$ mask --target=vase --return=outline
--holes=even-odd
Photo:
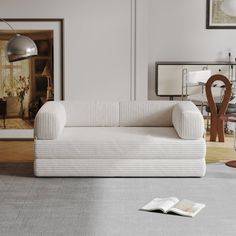
[[[23,104],[23,100],[20,100],[20,106],[19,117],[23,119],[24,117],[24,111]]]

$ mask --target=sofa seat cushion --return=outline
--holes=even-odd
[[[39,159],[84,159],[88,158],[95,159],[164,159],[200,159],[205,157],[206,148],[204,139],[202,138],[195,140],[186,140],[180,139],[173,127],[65,127],[61,135],[57,139],[51,140],[35,140],[35,156]]]

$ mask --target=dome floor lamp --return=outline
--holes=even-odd
[[[8,42],[6,48],[6,55],[9,61],[9,62],[13,62],[26,59],[37,55],[38,53],[37,47],[34,41],[30,38],[26,36],[18,34],[15,30],[8,22],[3,19],[0,20],[2,21],[8,25],[15,33],[15,34]]]

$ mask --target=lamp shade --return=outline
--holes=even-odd
[[[6,49],[7,55],[9,62],[12,62],[21,60],[26,59],[30,57],[36,56],[38,53],[37,47],[33,40],[30,38],[29,37],[18,34],[17,34],[9,40]]]
[[[224,0],[221,5],[220,7],[221,9],[226,15],[231,16],[236,16],[236,1],[234,0]]]

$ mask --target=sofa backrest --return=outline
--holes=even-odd
[[[138,101],[126,101],[124,102],[120,102],[120,126],[130,127],[148,127],[146,126],[155,127],[164,127],[173,126],[172,121],[172,112],[174,105],[179,102],[173,101],[142,101],[144,102]]]
[[[108,102],[70,101],[62,101],[61,103],[64,105],[66,112],[67,119],[66,126],[105,126],[109,127],[113,126],[132,127],[152,127],[173,126],[172,121],[172,112],[174,105],[178,103],[178,101],[132,101],[112,102]]]
[[[64,105],[66,112],[67,117],[66,126],[80,126],[84,127],[103,126],[109,126],[107,127],[115,126],[119,126],[119,102],[102,102],[96,101],[98,102],[88,101],[63,101],[62,104]]]

